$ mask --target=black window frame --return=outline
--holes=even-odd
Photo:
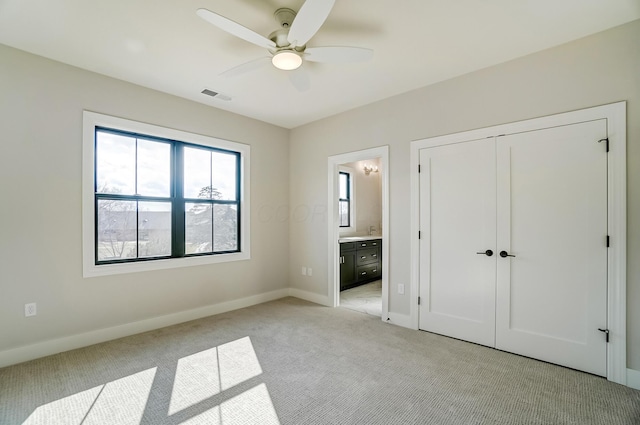
[[[339,175],[346,175],[346,198],[341,198],[339,195],[338,202],[339,209],[342,204],[346,202],[347,208],[347,224],[345,225],[340,224],[339,227],[342,228],[346,228],[351,227],[351,178],[352,178],[351,173],[344,171],[339,171]],[[340,189],[339,192],[340,195]]]
[[[241,166],[242,156],[241,152],[194,143],[154,136],[102,126],[95,126],[93,139],[94,147],[93,187],[94,199],[94,265],[132,263],[168,259],[238,253],[242,252],[242,209],[241,199],[242,177]],[[106,193],[99,193],[97,188],[98,160],[98,132],[103,132],[130,137],[168,144],[170,145],[170,192],[169,197],[146,196],[137,194],[129,195]],[[211,152],[218,152],[235,156],[235,200],[227,200],[208,198],[184,198],[184,157],[183,153],[185,147],[191,147]],[[185,207],[186,203],[198,203],[209,204],[213,208],[217,205],[234,205],[236,209],[236,249],[232,250],[216,251],[186,254],[185,227],[186,220]],[[99,200],[136,201],[136,257],[102,260],[98,259],[99,244],[98,229]],[[138,257],[139,241],[140,236],[137,203],[141,201],[158,202],[171,202],[171,255]],[[212,222],[212,241],[215,241],[215,223]]]

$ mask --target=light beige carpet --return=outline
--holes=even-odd
[[[36,360],[0,370],[0,424],[84,424],[154,424],[262,424],[522,424],[631,425],[640,423],[640,391],[614,384],[602,378],[445,337],[384,324],[379,318],[345,309],[332,309],[292,298],[284,299]]]

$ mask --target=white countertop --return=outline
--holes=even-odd
[[[369,236],[357,236],[343,237],[339,238],[338,242],[341,243],[349,242],[353,242],[369,240],[382,239],[382,236],[376,235],[373,235]]]

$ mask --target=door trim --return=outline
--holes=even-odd
[[[338,260],[339,248],[338,241],[339,237],[338,226],[338,208],[337,204],[338,184],[338,168],[340,164],[376,158],[380,159],[382,194],[382,313],[381,320],[386,321],[388,317],[389,279],[389,168],[389,145],[332,156],[328,157],[328,169],[327,173],[328,187],[328,232],[328,294],[330,306],[335,307],[339,306],[340,293],[339,288],[339,267]]]
[[[411,141],[411,168],[416,171],[411,173],[411,292],[410,315],[412,328],[418,329],[419,265],[420,254],[418,237],[419,227],[419,183],[418,168],[421,149],[507,134],[519,133],[601,119],[606,119],[610,149],[608,157],[608,228],[611,239],[608,254],[607,320],[610,333],[610,342],[607,346],[607,379],[623,385],[627,383],[626,356],[626,218],[626,101],[611,104],[506,124],[424,139]]]

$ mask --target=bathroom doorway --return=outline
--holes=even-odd
[[[328,222],[329,268],[329,294],[334,306],[340,306],[380,317],[385,321],[388,317],[388,237],[389,233],[388,178],[388,146],[376,148],[329,157],[328,177],[329,185],[329,197],[328,204],[330,213]]]

